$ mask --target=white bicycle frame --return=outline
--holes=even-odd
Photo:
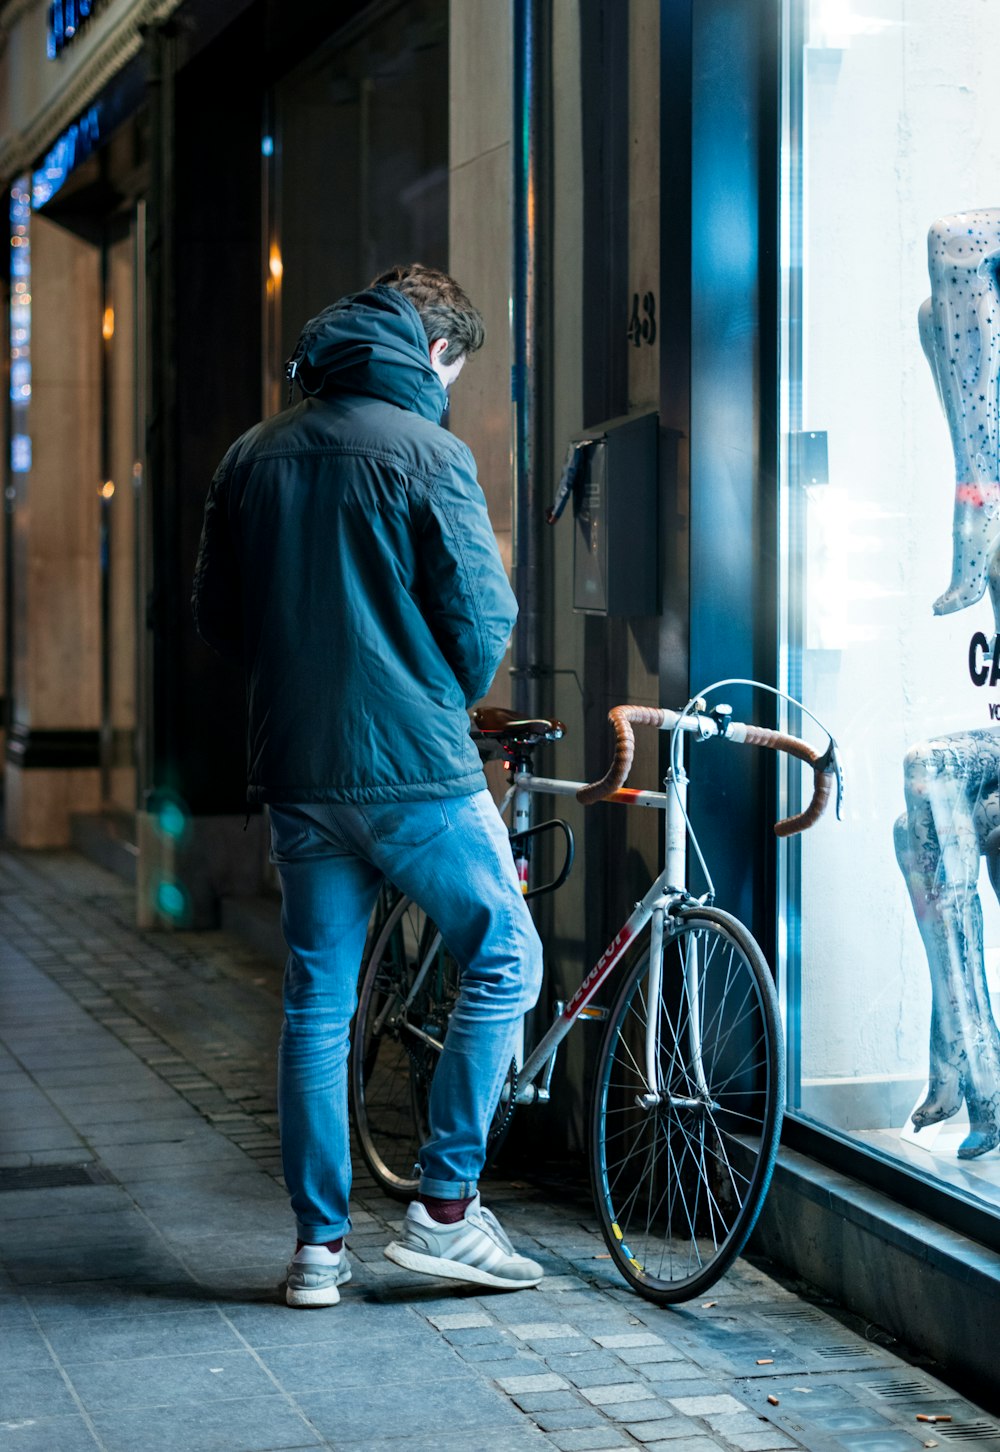
[[[617,967],[628,948],[651,920],[649,1004],[659,1002],[663,965],[663,940],[676,930],[669,909],[687,896],[687,777],[680,761],[676,771],[668,772],[663,793],[623,788],[605,798],[608,802],[665,811],[665,866],[568,1002],[558,1008],[553,1023],[523,1063],[523,1032],[515,1057],[519,1065],[515,1103],[547,1101],[557,1050],[577,1019],[583,1015],[601,986]],[[512,832],[526,832],[530,823],[529,800],[531,795],[576,796],[586,783],[518,773],[499,805],[502,813],[512,805]],[[707,1093],[701,1058],[698,965],[695,953],[688,953],[684,965],[684,986],[689,1008],[690,1067],[699,1091]],[[722,729],[716,719],[703,715],[666,712],[661,731],[680,729],[702,738],[722,734],[735,741],[744,740],[746,727],[737,722],[728,722]],[[658,1083],[658,1014],[647,1013],[645,1043],[646,1093],[642,1098],[643,1107],[652,1108],[661,1098]],[[542,1084],[535,1084],[544,1070]]]

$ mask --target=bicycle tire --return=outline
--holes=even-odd
[[[409,1202],[418,1189],[417,1155],[427,1132],[427,1108],[431,1082],[446,1029],[458,992],[459,968],[422,909],[411,899],[403,896],[393,905],[363,960],[349,1058],[350,1104],[358,1142],[365,1163],[381,1189],[392,1198]]]
[[[616,1268],[640,1295],[657,1304],[674,1304],[698,1297],[723,1275],[743,1249],[757,1219],[771,1179],[779,1142],[784,1100],[784,1048],[775,986],[759,946],[741,922],[718,909],[696,906],[677,910],[665,932],[656,1057],[659,1097],[654,1107],[642,1106],[638,1097],[648,1092],[645,1033],[649,988],[649,947],[629,972],[611,1011],[599,1055],[591,1122],[591,1167],[596,1206],[603,1236]],[[698,995],[685,990],[684,963],[688,962]],[[700,1038],[700,1074],[690,1035],[695,1024]]]

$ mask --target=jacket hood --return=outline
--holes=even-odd
[[[434,422],[439,422],[448,403],[445,388],[430,363],[426,333],[414,305],[395,288],[377,286],[341,299],[307,322],[285,371],[290,383],[297,382],[303,394],[312,396],[341,392],[373,396],[419,414]]]

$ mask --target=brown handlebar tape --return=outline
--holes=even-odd
[[[795,756],[814,767],[814,785],[812,799],[804,811],[775,823],[774,832],[779,837],[788,837],[808,829],[818,820],[827,805],[832,787],[832,777],[827,771],[815,769],[820,756],[807,742],[788,734],[764,728],[747,725],[745,738],[746,744],[763,746]]]
[[[774,830],[778,837],[787,837],[805,830],[816,822],[827,805],[833,785],[832,773],[815,767],[820,755],[806,742],[788,734],[748,724],[744,740],[746,744],[764,746],[790,754],[814,766],[814,787],[812,799],[803,811],[776,824]],[[657,708],[625,705],[613,708],[608,715],[615,734],[615,753],[611,766],[603,778],[579,790],[576,795],[582,805],[590,805],[608,797],[621,788],[631,769],[635,746],[631,723],[663,726],[667,713]]]
[[[662,726],[666,716],[665,712],[657,708],[629,705],[613,707],[608,718],[612,725],[615,736],[615,754],[610,768],[600,780],[577,791],[577,799],[584,805],[590,805],[611,795],[621,787],[631,770],[635,746],[631,723]]]

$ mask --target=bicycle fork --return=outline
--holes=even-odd
[[[672,927],[668,920],[669,910],[678,899],[685,896],[687,831],[686,806],[688,778],[681,765],[669,773],[665,780],[667,799],[665,818],[665,878],[668,888],[652,905],[650,957],[644,1051],[646,1092],[635,1097],[638,1107],[650,1110],[662,1103],[659,1075],[662,994],[665,941],[672,937]],[[686,1005],[687,1035],[687,1063],[698,1097],[670,1096],[670,1107],[676,1109],[697,1109],[709,1097],[702,1052],[699,958],[697,940],[686,941],[683,955],[681,992]]]
[[[651,925],[649,974],[645,1034],[645,1074],[647,1087],[646,1092],[636,1097],[637,1106],[647,1109],[654,1109],[661,1101],[658,1078],[660,1002],[662,988],[664,921],[670,899],[662,896],[653,906]]]
[[[663,1097],[659,1084],[659,1070],[661,1023],[661,999],[664,959],[664,938],[670,934],[665,922],[673,899],[664,895],[653,906],[651,925],[650,955],[645,1032],[645,1067],[646,1091],[635,1099],[640,1108],[652,1109],[661,1103]],[[674,1109],[698,1109],[709,1097],[702,1050],[699,953],[697,939],[685,942],[683,957],[681,991],[686,1008],[687,1066],[697,1094],[692,1096],[669,1095],[669,1106]]]

